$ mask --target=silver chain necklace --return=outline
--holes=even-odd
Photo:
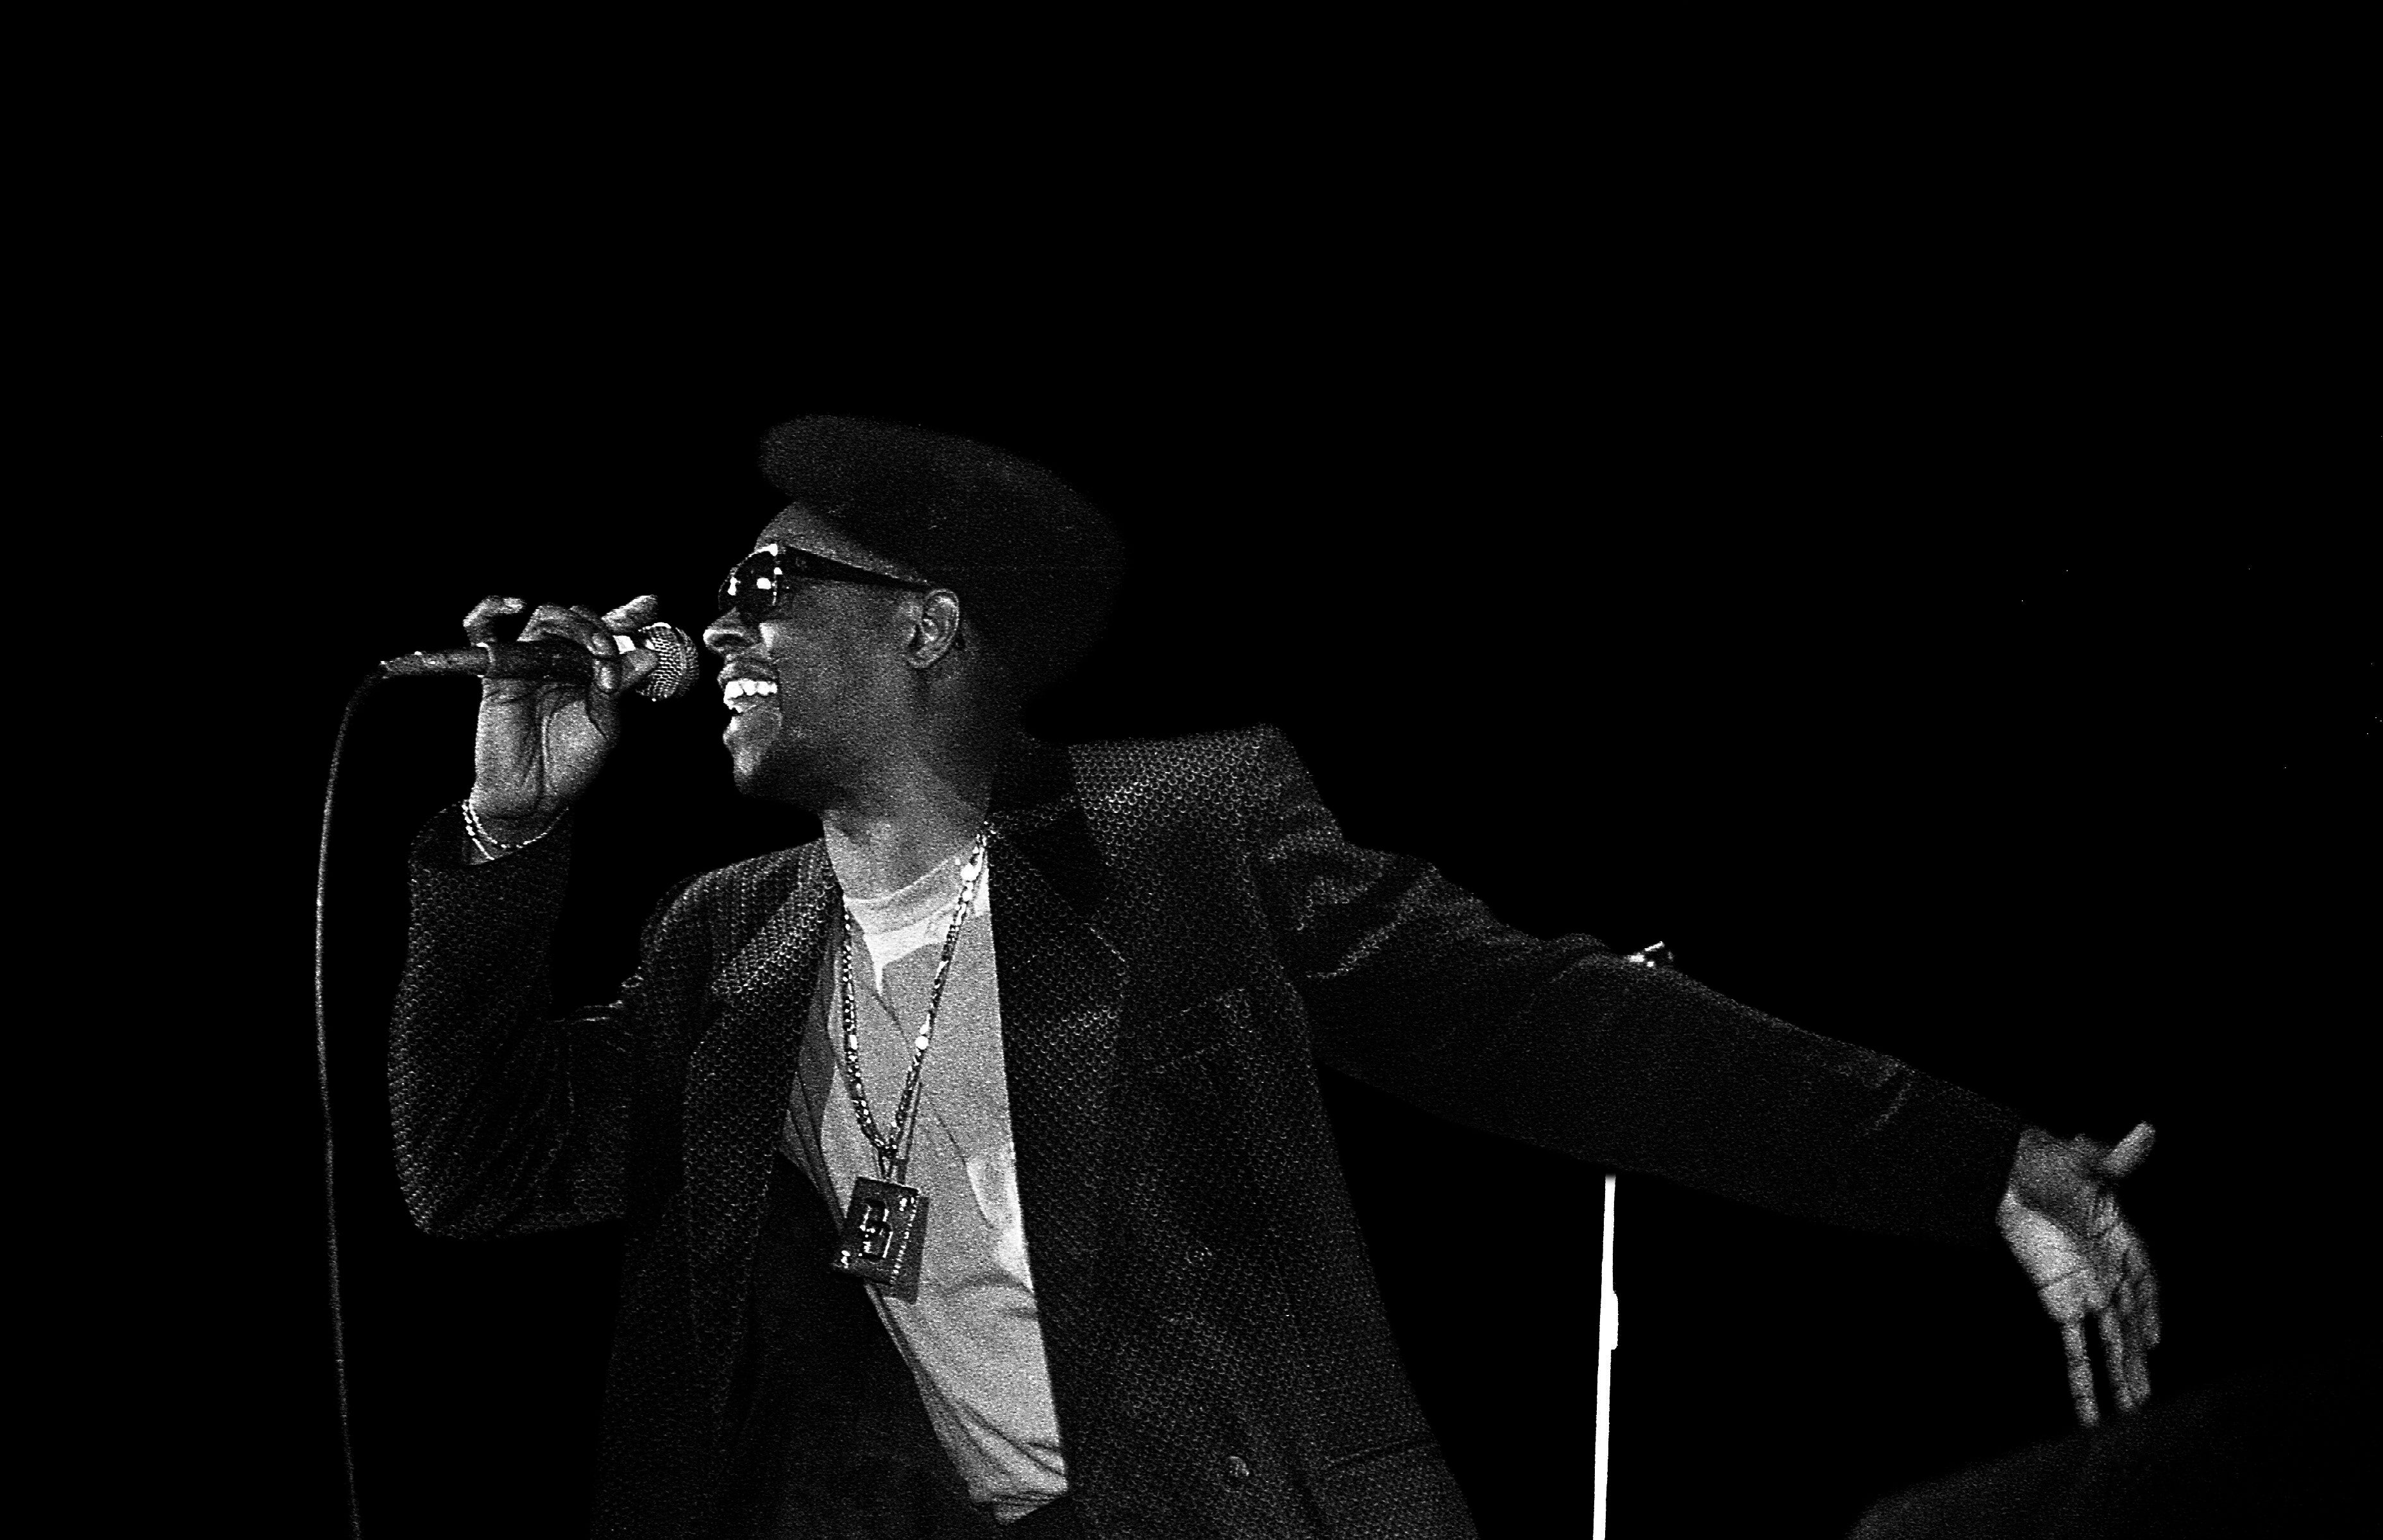
[[[961,873],[961,892],[955,903],[932,985],[925,1019],[914,1040],[912,1057],[888,1135],[877,1124],[863,1083],[851,966],[853,920],[849,908],[838,903],[843,913],[838,966],[845,1063],[858,1127],[877,1157],[880,1177],[857,1178],[833,1266],[914,1301],[925,1227],[926,1194],[902,1182],[907,1171],[906,1141],[916,1131],[915,1113],[921,1075],[953,959],[985,869],[990,820],[981,829]]]

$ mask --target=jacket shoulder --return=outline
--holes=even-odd
[[[712,930],[733,949],[762,924],[791,893],[815,862],[825,859],[820,842],[816,841],[755,856],[682,880],[654,908],[644,929],[643,942],[649,950],[665,938]]]
[[[1283,734],[1270,724],[1170,738],[1119,740],[1075,745],[1069,749],[1079,795],[1091,815],[1133,820],[1192,810],[1207,817],[1238,817],[1266,763],[1296,757]]]

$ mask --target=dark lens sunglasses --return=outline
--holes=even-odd
[[[722,585],[716,601],[716,612],[736,611],[749,627],[779,615],[791,590],[802,583],[840,582],[927,592],[932,585],[849,566],[797,549],[764,549],[754,552],[735,566]]]

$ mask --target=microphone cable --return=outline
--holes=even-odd
[[[370,670],[352,691],[342,710],[334,742],[321,814],[315,897],[314,1000],[316,1068],[322,1127],[325,1227],[335,1374],[351,1539],[361,1540],[361,1521],[353,1452],[337,1218],[333,1119],[327,1020],[326,953],[328,861],[336,791],[346,742],[359,707],[374,687],[390,677],[436,670],[404,667],[405,659]],[[657,655],[657,666],[636,692],[657,700],[682,696],[699,674],[699,659],[691,641],[674,627],[657,622],[628,634]]]
[[[347,699],[335,737],[321,815],[315,901],[314,970],[315,1041],[322,1129],[324,1202],[331,1324],[340,1427],[350,1530],[352,1540],[361,1540],[361,1522],[351,1421],[337,1218],[332,1105],[326,1008],[326,927],[328,864],[334,802],[340,769],[350,729],[361,702],[385,676],[377,669],[365,675]]]

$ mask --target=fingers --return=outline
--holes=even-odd
[[[519,640],[559,639],[586,647],[597,661],[593,672],[599,690],[613,696],[639,682],[653,671],[658,661],[650,654],[624,665],[619,659],[638,647],[627,634],[651,622],[660,607],[658,596],[643,594],[600,615],[586,605],[539,605],[519,633]],[[497,621],[522,612],[529,607],[519,598],[492,595],[479,602],[464,619],[466,640],[475,645],[497,639]]]
[[[584,639],[591,653],[599,659],[595,667],[595,684],[605,695],[617,695],[624,685],[620,656],[625,649],[603,617],[586,606],[571,606],[572,612],[590,624],[595,631]]]
[[[2157,1276],[2140,1237],[2123,1216],[2113,1199],[2109,1204],[2107,1221],[2095,1237],[2100,1252],[2096,1264],[2111,1277],[2111,1298],[2125,1313],[2131,1331],[2140,1335],[2147,1344],[2156,1344],[2159,1329],[2159,1295]]]
[[[602,616],[586,606],[539,605],[519,634],[522,641],[550,639],[567,641],[585,647],[596,660],[593,672],[598,689],[607,695],[616,694],[622,684],[617,645]]]
[[[2128,1230],[2119,1262],[2120,1282],[2116,1299],[2125,1337],[2128,1386],[2134,1406],[2142,1406],[2151,1396],[2147,1361],[2151,1349],[2158,1345],[2161,1334],[2158,1279],[2138,1240]]]
[[[2130,1259],[2122,1264],[2120,1282],[2114,1295],[2113,1307],[2121,1312],[2131,1337],[2140,1341],[2146,1349],[2158,1344],[2161,1327],[2156,1278],[2149,1273],[2147,1266],[2137,1265]]]
[[[2151,1391],[2148,1365],[2148,1345],[2142,1336],[2139,1324],[2130,1324],[2124,1343],[2130,1410],[2137,1410],[2149,1400]]]
[[[2094,1318],[2103,1350],[2104,1369],[2118,1410],[2122,1412],[2132,1411],[2138,1399],[2134,1392],[2135,1379],[2132,1370],[2136,1367],[2119,1312],[2099,1312]]]
[[[2108,1224],[2096,1238],[2100,1253],[2095,1265],[2109,1280],[2103,1301],[2093,1310],[2093,1321],[2102,1341],[2104,1366],[2116,1407],[2121,1413],[2139,1410],[2150,1398],[2148,1354],[2159,1337],[2158,1286],[2141,1242],[2112,1204]]]
[[[2090,1361],[2080,1321],[2062,1321],[2060,1327],[2068,1368],[2068,1376],[2073,1402],[2080,1424],[2089,1427],[2097,1425],[2099,1419]]]
[[[496,622],[499,617],[518,613],[526,607],[525,601],[517,598],[491,595],[480,601],[466,616],[463,623],[467,643],[475,646],[496,639]]]

